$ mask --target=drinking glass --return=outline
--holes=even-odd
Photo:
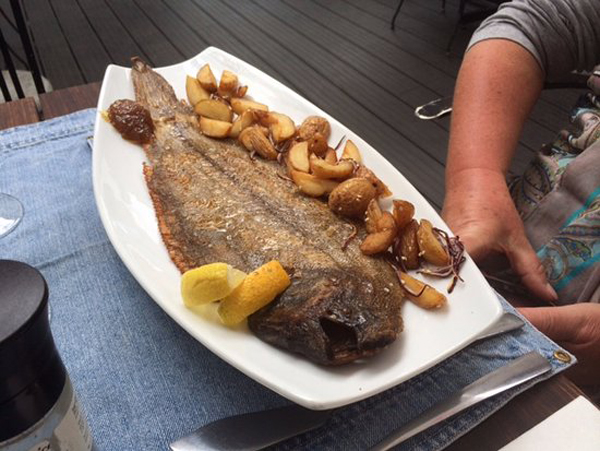
[[[24,212],[23,206],[19,200],[11,195],[4,193],[0,193],[0,238],[4,237],[14,229],[22,219]]]

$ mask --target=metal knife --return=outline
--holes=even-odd
[[[502,392],[521,384],[550,370],[551,366],[547,359],[537,352],[531,352],[486,375],[449,397],[433,406],[405,425],[393,432],[375,446],[369,451],[385,451],[395,446],[429,428],[451,417],[469,407]]]
[[[290,405],[281,408],[266,410],[223,418],[199,428],[190,434],[170,444],[171,451],[229,450],[234,451],[255,451],[316,428],[324,424],[332,414],[334,410],[322,411],[310,410],[297,405]],[[481,334],[476,341],[484,339],[522,327],[524,323],[522,319],[511,313],[505,312],[501,318]]]

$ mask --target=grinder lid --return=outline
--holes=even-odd
[[[59,380],[64,380],[64,374],[48,374],[47,370],[52,362],[59,358],[52,337],[48,317],[48,288],[42,275],[34,268],[24,263],[10,260],[0,260],[0,406],[12,398],[24,393],[30,385],[42,378],[55,377]]]
[[[25,263],[7,260],[0,260],[0,348],[9,345],[10,339],[25,331],[35,319],[40,310],[44,308],[47,302],[48,293],[45,281],[38,271]]]

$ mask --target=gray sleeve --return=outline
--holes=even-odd
[[[600,0],[516,0],[501,5],[496,13],[486,19],[475,32],[469,44],[469,48],[481,41],[489,39],[506,39],[518,43],[530,52],[536,59],[545,73],[547,81],[559,81],[574,70],[590,70],[600,62]]]

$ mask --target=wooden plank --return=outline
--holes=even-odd
[[[165,4],[154,0],[136,0],[136,3],[152,21],[157,28],[161,30],[172,46],[176,48],[179,53],[183,55],[183,59],[188,59],[196,55],[203,49],[208,46],[208,42],[198,34],[188,24],[184,22],[174,13],[172,9]],[[200,23],[197,27],[201,27]]]
[[[221,22],[219,22],[214,10],[208,9],[203,9],[204,4],[197,3],[193,0],[182,0],[172,9],[174,14],[202,39],[208,43],[208,45],[217,47],[245,61],[278,80],[289,84],[289,81],[271,64],[265,58],[263,52],[255,50],[247,45],[242,35],[239,37],[229,32]],[[196,53],[202,52],[203,48],[197,48]]]
[[[30,97],[24,99],[16,100],[0,104],[0,130],[2,130],[13,127],[37,122],[39,121],[39,117],[34,99]]]
[[[317,4],[286,0],[286,5],[296,13],[293,25],[302,28],[309,28],[318,38],[327,38],[324,43],[332,47],[341,59],[348,53],[354,57],[354,64],[359,59],[358,63],[379,79],[379,69],[368,64],[368,60],[363,60],[366,53],[370,59],[377,59],[384,68],[388,66],[405,75],[418,84],[431,90],[430,99],[451,94],[454,87],[455,77],[446,73],[419,57],[411,54],[370,32],[338,16],[329,10]],[[402,86],[402,80],[397,78],[389,84],[401,92],[408,91],[407,87]],[[291,19],[291,15],[281,7],[276,9],[279,17]],[[313,21],[313,25],[301,25],[307,23],[302,17],[309,18]]]
[[[130,66],[132,56],[140,56],[148,61],[148,56],[133,38],[127,28],[107,3],[96,1],[98,0],[77,0],[92,28],[108,54],[109,60],[112,63],[124,66]]]
[[[97,106],[101,84],[98,82],[85,85],[76,86],[40,95],[40,101],[42,113],[42,117],[44,120],[60,116],[79,110]]]
[[[434,45],[407,32],[400,29],[391,30],[388,21],[365,14],[363,10],[357,8],[353,5],[341,0],[310,0],[333,12],[341,18],[349,21],[357,27],[362,28],[374,34],[409,53],[419,57],[441,70],[454,77],[458,70],[462,57],[462,49],[454,49],[453,53],[449,56],[447,55]]]
[[[169,40],[147,15],[147,13],[134,2],[124,2],[120,0],[105,0],[107,6],[119,20],[130,35],[140,48],[148,63],[155,67],[170,65],[175,64],[183,60],[185,56],[180,51],[169,42]]]
[[[415,17],[411,2],[407,1],[396,20],[396,31],[401,30],[409,33],[418,38],[422,39],[435,46],[440,52],[445,52],[450,38],[453,32],[458,19],[458,14],[452,13],[445,15],[439,15],[431,14],[431,11],[426,11],[428,20],[424,21]],[[390,8],[374,1],[368,2],[363,2],[359,0],[345,0],[353,6],[361,11],[365,14],[381,20],[389,29],[391,26],[391,21],[395,8]],[[472,33],[472,29],[467,30],[460,28],[457,33],[452,46],[452,53],[457,52],[462,53]]]
[[[54,89],[85,83],[85,79],[65,37],[50,2],[33,0],[23,2],[23,10],[29,22],[32,34],[33,44],[36,48],[44,72]]]
[[[98,81],[102,79],[108,62],[110,61],[110,57],[105,47],[99,39],[91,25],[88,18],[77,2],[77,0],[61,0],[56,2],[51,3],[53,7],[56,17],[60,24],[65,37],[74,56],[77,60],[83,77],[84,83]]]

